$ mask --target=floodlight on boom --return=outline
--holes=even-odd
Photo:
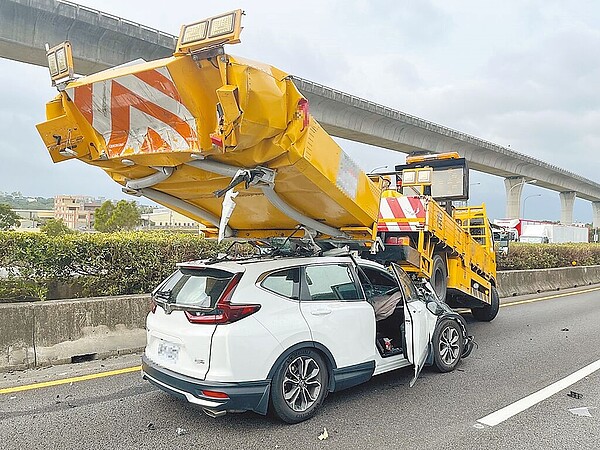
[[[175,55],[182,55],[195,52],[199,50],[224,44],[234,44],[240,42],[239,36],[242,29],[241,24],[242,10],[238,9],[230,12],[209,18],[187,25],[182,25],[176,48]]]
[[[54,86],[59,82],[65,80],[72,80],[74,77],[74,69],[72,49],[71,45],[67,40],[57,46],[47,49],[47,60],[51,78]]]

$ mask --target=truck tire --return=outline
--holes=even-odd
[[[432,269],[431,284],[440,300],[445,303],[447,294],[447,276],[448,278],[447,267],[444,259],[441,255],[437,254],[433,256],[432,265]]]
[[[496,287],[492,285],[491,292],[491,304],[484,306],[486,307],[471,308],[471,311],[474,318],[479,321],[491,321],[495,318],[498,313],[499,309],[499,296]]]
[[[440,372],[449,372],[454,370],[458,364],[461,358],[463,352],[464,346],[462,331],[461,327],[456,321],[449,319],[445,319],[440,322],[436,328],[432,339],[434,359],[434,367]]]
[[[329,374],[327,366],[320,354],[311,349],[301,348],[291,353],[280,365],[273,380],[271,387],[271,396],[272,412],[279,418],[285,422],[292,424],[301,422],[312,417],[320,406],[327,395]]]

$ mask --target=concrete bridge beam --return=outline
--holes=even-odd
[[[560,223],[567,225],[571,225],[573,222],[573,209],[574,203],[576,196],[576,192],[572,191],[565,192],[560,192],[561,214]]]
[[[60,2],[56,0],[1,0],[0,5],[0,57],[21,61],[43,66],[47,66],[45,44],[56,45],[66,40],[70,40],[73,47],[76,73],[86,75],[142,57],[149,60],[171,56],[176,43],[176,37],[149,27],[77,4]]]

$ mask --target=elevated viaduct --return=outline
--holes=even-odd
[[[573,223],[573,207],[576,196],[592,203],[594,227],[600,227],[600,184],[574,173],[485,140],[319,84],[294,76],[295,83],[310,102],[312,113],[331,135],[404,153],[456,151],[469,160],[473,169],[505,178],[506,192],[506,216],[512,218],[520,217],[521,193],[524,185],[528,183],[558,192],[561,206],[561,223]],[[46,66],[44,47],[46,43],[54,45],[68,39],[73,44],[76,70],[82,74],[88,74],[139,58],[150,60],[172,55],[176,41],[176,36],[106,13],[66,1],[48,0],[0,0],[0,57]]]

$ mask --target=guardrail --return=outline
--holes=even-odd
[[[145,319],[150,307],[149,295],[122,296],[24,303],[0,304],[0,315],[2,322],[0,329],[0,371],[19,370],[28,368],[81,361],[141,351],[146,343]],[[504,299],[514,296],[562,289],[600,283],[600,266],[593,266],[498,272],[499,294]]]

